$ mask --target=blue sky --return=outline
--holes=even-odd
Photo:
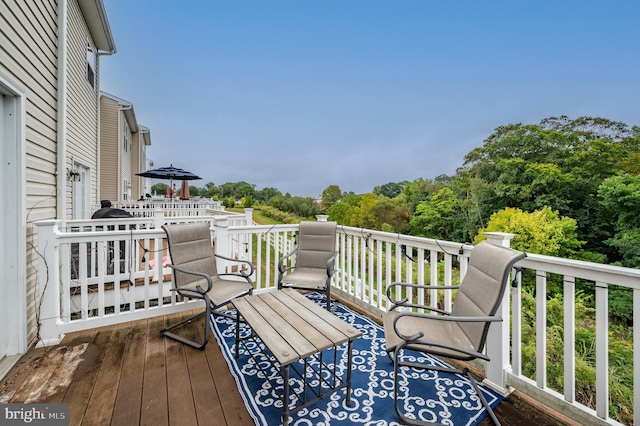
[[[158,167],[172,164],[204,177],[194,185],[246,181],[261,189],[270,186],[290,195],[315,196],[334,183],[343,190],[363,194],[384,183],[455,174],[466,153],[481,145],[497,126],[515,123],[537,123],[544,118],[557,115],[602,117],[632,125],[640,125],[640,1],[623,1],[457,1],[415,0],[229,1],[103,0],[117,48],[117,54],[101,58],[101,89],[133,103],[139,123],[152,129],[149,155]]]

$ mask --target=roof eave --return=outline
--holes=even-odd
[[[116,52],[116,48],[104,6],[102,0],[79,0],[79,5],[90,32],[92,38],[96,46],[100,50],[114,54]]]

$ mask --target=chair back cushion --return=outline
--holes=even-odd
[[[167,235],[169,252],[172,264],[186,270],[208,274],[214,281],[217,277],[217,272],[215,255],[209,227],[207,223],[187,223],[189,224],[162,225]],[[207,285],[206,280],[201,277],[189,274],[182,273],[174,270],[174,284],[177,288],[186,287],[194,287],[199,283],[206,291]]]
[[[524,253],[508,248],[495,245],[485,241],[477,245],[471,253],[468,268],[455,297],[451,314],[453,316],[491,316],[495,315],[503,297],[507,284],[508,277],[512,267],[518,261],[525,257]],[[491,323],[460,322],[459,325],[470,340],[479,353],[482,349]]]
[[[336,222],[322,222],[304,221],[300,223],[298,237],[298,243],[296,261],[296,268],[326,268],[326,264],[328,260],[334,253],[336,249]]]

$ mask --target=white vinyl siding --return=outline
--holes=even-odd
[[[43,219],[54,219],[56,215],[57,85],[57,1],[37,1],[21,2],[0,0],[0,73],[8,80],[23,90],[26,95],[24,130],[24,144],[26,175],[26,192],[25,196],[26,208],[26,286],[28,343],[30,344],[36,339],[36,303],[39,293],[36,282],[37,266],[39,258],[34,249],[35,245],[32,222]]]
[[[120,178],[118,173],[114,173],[118,168],[118,153],[121,145],[118,135],[118,117],[120,105],[117,101],[106,96],[100,96],[100,200],[108,199],[113,202],[118,200],[118,186],[120,183]]]
[[[98,126],[98,106],[97,89],[92,86],[87,79],[87,44],[92,43],[90,34],[77,0],[68,0],[67,65],[67,150],[66,167],[71,170],[75,161],[88,167],[90,171],[90,205],[95,208],[99,203],[97,196],[97,178],[96,174],[98,157],[97,148]],[[73,194],[71,182],[66,181],[66,197],[67,205],[65,210],[68,219],[72,217]],[[96,81],[98,81],[99,61],[96,61]],[[95,45],[91,45],[95,52]]]

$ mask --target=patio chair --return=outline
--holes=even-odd
[[[228,258],[215,253],[215,245],[212,241],[209,226],[204,223],[191,223],[187,224],[163,225],[163,229],[167,235],[169,254],[172,263],[167,265],[173,269],[173,291],[180,297],[192,299],[202,299],[205,303],[205,311],[163,329],[161,333],[165,336],[198,349],[203,349],[206,345],[210,336],[209,320],[212,314],[224,315],[216,312],[217,309],[228,304],[232,299],[246,295],[251,294],[253,290],[253,284],[250,277],[254,270],[252,263],[248,261]],[[200,344],[175,334],[173,330],[202,316],[206,314],[205,319],[204,341]],[[217,273],[216,258],[247,264],[248,272],[240,268],[238,273]],[[235,276],[240,279],[229,279],[220,277]]]
[[[435,286],[399,283],[394,283],[387,288],[387,296],[392,302],[392,308],[383,315],[383,321],[387,352],[394,365],[394,403],[397,414],[406,424],[432,424],[420,420],[410,419],[399,408],[398,397],[398,367],[406,367],[439,371],[465,375],[469,380],[494,423],[500,425],[486,400],[478,388],[477,383],[467,368],[447,368],[420,363],[404,361],[403,352],[409,351],[445,357],[462,361],[478,359],[489,361],[489,357],[483,352],[489,328],[492,322],[503,321],[496,314],[507,286],[508,277],[514,264],[525,257],[525,253],[486,242],[482,242],[473,249],[466,274],[459,286]],[[400,299],[392,295],[399,295],[402,287],[410,294],[431,289],[458,289],[450,313],[441,309],[415,304],[407,297]],[[412,308],[423,308],[433,312],[429,313],[415,312]],[[406,308],[403,312],[397,308]]]
[[[318,290],[323,292],[326,299],[327,309],[332,311],[331,294],[331,280],[334,273],[334,263],[336,255],[336,222],[324,222],[302,221],[299,226],[297,246],[294,250],[280,258],[278,264],[279,275],[278,280],[278,288],[288,287],[303,290]],[[294,261],[292,266],[287,266],[286,262],[290,257]]]

